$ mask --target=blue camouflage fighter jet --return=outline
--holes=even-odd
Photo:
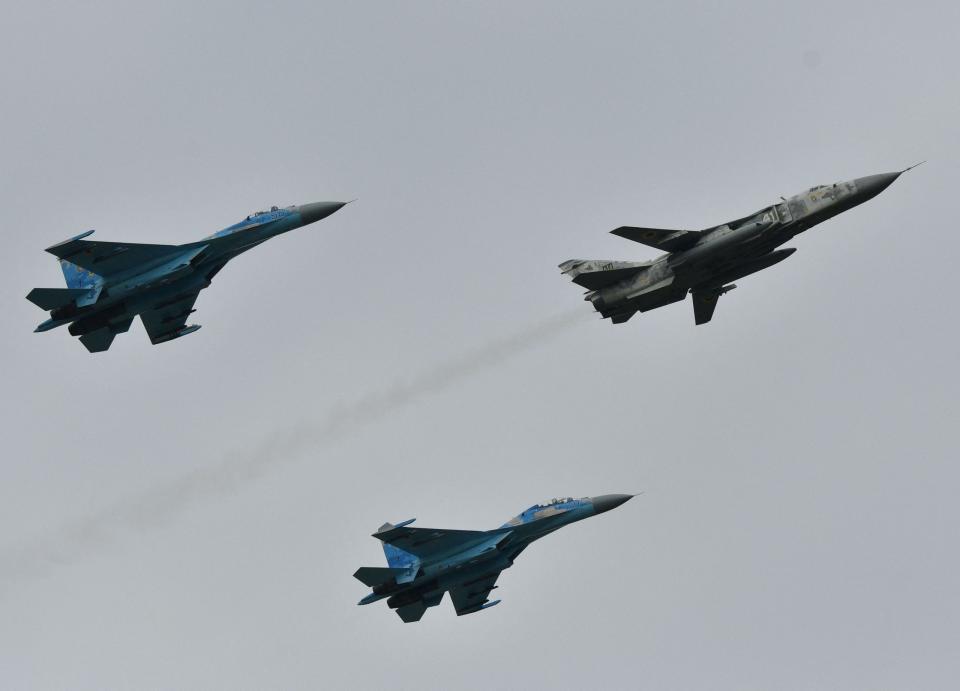
[[[128,331],[135,316],[139,315],[152,343],[156,345],[197,331],[200,325],[185,325],[200,291],[210,285],[213,278],[231,259],[273,237],[326,218],[344,206],[343,202],[318,202],[258,212],[200,241],[179,245],[166,245],[92,241],[84,239],[95,231],[91,230],[48,248],[60,261],[67,288],[35,288],[25,297],[41,308],[51,312],[50,318],[34,329],[40,333],[69,323],[69,334],[77,336],[90,353],[107,351],[116,335]]]
[[[553,499],[549,502],[532,506],[497,529],[486,531],[452,530],[408,527],[414,518],[395,525],[386,523],[372,536],[381,540],[389,567],[360,567],[353,576],[374,590],[357,604],[364,605],[386,598],[388,607],[395,609],[402,620],[409,623],[420,620],[428,607],[437,606],[448,591],[458,617],[497,605],[501,600],[490,601],[488,597],[502,571],[511,566],[519,554],[532,542],[569,524],[616,508],[635,495],[610,494],[594,497]]]

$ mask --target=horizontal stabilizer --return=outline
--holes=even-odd
[[[80,340],[90,353],[107,351],[109,349],[115,336],[119,333],[124,333],[128,331],[133,321],[133,317],[123,317],[109,323],[105,326],[80,336]]]
[[[698,242],[701,237],[700,231],[650,228],[624,226],[611,230],[611,233],[630,240],[668,252],[673,252],[688,249]]]
[[[67,305],[90,292],[89,288],[35,288],[25,297],[30,301],[39,307],[44,310],[53,310]]]
[[[407,570],[400,568],[374,567],[361,567],[354,573],[354,577],[362,582],[367,586],[372,588],[382,584],[394,581],[397,576],[405,574]]]
[[[424,614],[428,606],[421,600],[399,608],[395,611],[405,623],[412,623],[420,620]]]
[[[82,336],[79,339],[89,352],[94,353],[108,350],[116,334],[115,332],[108,327],[103,327]]]
[[[564,274],[569,274],[574,282],[590,290],[597,290],[624,280],[648,268],[652,262],[637,262],[594,260],[569,260],[558,266]]]

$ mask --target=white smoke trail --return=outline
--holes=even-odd
[[[232,493],[301,456],[304,450],[321,447],[358,431],[421,399],[443,391],[459,382],[495,366],[524,351],[561,335],[584,310],[579,309],[555,316],[503,339],[499,339],[410,379],[337,408],[317,420],[301,423],[276,433],[251,448],[230,454],[214,465],[202,468],[84,517],[49,534],[0,553],[0,596],[15,583],[32,580],[56,568],[82,560],[132,537],[131,529],[138,534],[162,523],[195,505]]]

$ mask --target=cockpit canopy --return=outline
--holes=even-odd
[[[263,210],[257,211],[247,216],[245,220],[251,220],[261,216],[267,215],[275,213],[279,211],[286,211],[294,207],[289,207],[281,210],[279,206],[274,205],[268,210]]]
[[[571,497],[566,497],[562,498],[555,498],[543,503],[533,505],[528,508],[507,522],[503,527],[515,526],[530,522],[542,516],[540,512],[547,510],[547,513],[542,515],[549,515],[557,511],[552,512],[548,510],[559,505],[565,504],[576,503],[583,500],[578,500]],[[576,506],[564,508],[563,511],[574,509]]]
[[[541,510],[549,507],[574,501],[573,497],[567,497],[563,498],[554,498],[548,501],[534,505],[528,508],[524,513]]]
[[[567,497],[565,498],[554,498],[547,502],[537,505],[540,507],[547,507],[568,502],[573,501],[573,497]]]

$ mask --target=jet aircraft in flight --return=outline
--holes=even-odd
[[[258,212],[200,241],[179,245],[86,241],[93,229],[46,249],[59,259],[67,288],[35,288],[25,297],[41,308],[51,312],[50,318],[34,329],[40,333],[69,323],[69,334],[77,336],[89,352],[107,351],[116,335],[128,331],[135,316],[139,315],[152,343],[157,344],[175,339],[198,330],[200,325],[185,325],[200,291],[210,285],[213,278],[231,259],[273,237],[326,218],[344,206],[342,202],[319,202]]]
[[[643,312],[684,300],[688,293],[692,296],[696,325],[711,321],[719,297],[737,286],[729,282],[768,268],[795,253],[795,248],[776,249],[803,231],[875,197],[912,166],[900,172],[874,175],[828,185],[820,185],[739,219],[698,231],[623,226],[611,231],[615,235],[656,248],[667,253],[650,261],[640,262],[572,259],[560,264],[560,269],[588,291],[585,297],[603,317],[615,324],[626,322],[637,312]]]
[[[374,590],[357,604],[364,605],[386,598],[388,607],[395,610],[404,622],[419,621],[428,607],[439,605],[447,591],[458,616],[477,612],[500,603],[487,599],[501,572],[512,565],[517,556],[532,542],[569,524],[616,508],[635,495],[611,494],[594,497],[555,499],[547,503],[532,506],[497,529],[485,531],[452,530],[408,527],[414,518],[397,524],[384,523],[373,536],[381,541],[389,567],[360,567],[353,576]]]

